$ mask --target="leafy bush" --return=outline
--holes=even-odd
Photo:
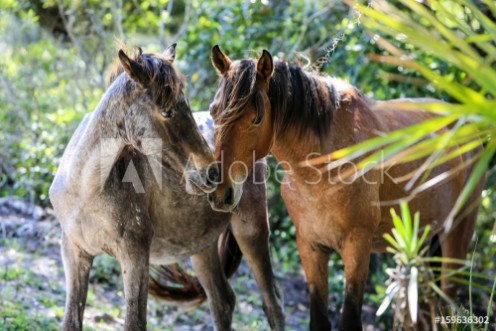
[[[434,34],[439,42],[433,42],[429,32],[419,39],[406,38],[393,24],[400,16],[400,27],[412,17],[419,31],[432,30],[433,24],[423,12],[405,9],[410,1],[390,1],[399,8],[399,14],[378,16],[368,15],[372,9],[364,7],[361,17],[355,8],[350,8],[338,1],[245,1],[221,2],[212,0],[102,1],[14,1],[0,2],[0,87],[0,195],[13,194],[43,204],[48,204],[47,190],[66,144],[84,114],[93,110],[104,90],[106,70],[116,54],[114,38],[118,37],[130,45],[140,45],[145,50],[161,51],[168,44],[178,41],[177,65],[188,81],[187,91],[194,110],[206,110],[216,88],[217,75],[210,62],[210,49],[217,43],[233,58],[256,57],[264,47],[279,58],[295,63],[301,61],[307,68],[343,78],[361,89],[367,96],[382,99],[402,97],[434,96],[450,102],[458,98],[443,87],[451,84],[465,86],[485,96],[493,108],[467,119],[477,120],[494,113],[494,85],[483,88],[471,73],[450,61],[449,52],[436,52],[419,46],[425,36],[432,47],[441,44],[442,35]],[[470,1],[455,4],[450,1],[434,1],[435,5],[425,10],[447,24],[447,30],[468,36],[461,47],[473,47],[478,52],[494,53],[494,22],[483,19]],[[272,174],[268,192],[273,257],[285,272],[297,273],[300,267],[295,238],[296,232],[279,194],[279,183],[274,174],[274,161],[270,160]],[[494,219],[495,215],[494,180],[490,180],[484,195],[477,231],[479,242],[488,243],[495,241]],[[367,294],[366,299],[377,306],[380,294],[385,292],[383,270],[392,264],[391,257],[372,257],[369,289],[378,292]],[[475,249],[474,270],[494,270],[495,245],[485,244]],[[331,254],[329,269],[332,291],[343,293],[342,263],[337,254]],[[97,272],[92,277],[103,278],[106,274],[118,277],[118,268],[109,260],[96,261]],[[390,60],[389,55],[413,61],[428,71]],[[490,71],[495,57],[481,57],[482,73]],[[444,42],[456,51],[458,43]],[[465,103],[465,110],[478,108]],[[484,1],[486,7],[491,7],[492,2]],[[484,122],[492,127],[493,120]],[[483,31],[474,36],[474,30]]]
[[[0,77],[3,88],[0,93],[0,122],[2,127],[0,131],[2,171],[0,191],[1,195],[14,194],[43,204],[47,203],[47,192],[62,153],[77,124],[87,110],[93,108],[98,100],[96,98],[102,91],[92,80],[87,78],[84,64],[78,59],[74,49],[64,48],[37,27],[36,22],[37,18],[30,11],[18,17],[10,13],[2,12],[0,22],[3,31],[14,31],[10,34],[4,33],[0,35],[1,43],[5,45],[3,55],[0,59]]]

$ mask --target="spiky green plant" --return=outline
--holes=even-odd
[[[440,117],[395,132],[334,153],[329,156],[330,160],[341,159],[350,160],[367,155],[358,165],[358,169],[367,171],[367,167],[385,157],[384,165],[411,161],[420,158],[427,159],[407,186],[413,187],[414,182],[420,183],[426,180],[432,168],[446,161],[459,156],[483,143],[486,149],[467,164],[475,164],[474,169],[448,218],[447,232],[452,224],[454,217],[463,207],[475,186],[486,172],[496,152],[496,41],[496,2],[489,0],[474,1],[468,0],[453,1],[439,0],[401,0],[393,2],[378,0],[371,2],[366,6],[353,0],[347,2],[360,13],[360,20],[374,37],[375,41],[386,51],[382,54],[371,54],[370,58],[387,64],[411,69],[427,78],[438,92],[447,94],[453,103],[421,105],[424,109],[437,113]],[[492,304],[496,286],[496,276],[489,274],[478,274],[458,260],[462,268],[455,273],[444,270],[444,275],[469,286],[471,295],[473,287],[482,287],[490,293],[486,317],[493,318]],[[453,79],[432,68],[422,59],[426,56],[432,57],[458,71],[465,78],[461,80]],[[432,288],[438,295],[449,301],[452,309],[458,309],[431,280]],[[440,135],[430,135],[448,123],[452,123],[450,131]],[[421,189],[427,189],[436,179],[420,184]],[[424,262],[442,262],[442,258],[426,258]],[[418,105],[403,104],[404,110]],[[492,283],[492,288],[486,288],[482,283]],[[472,315],[472,297],[470,297],[470,315]],[[488,330],[490,324],[486,324],[483,329]],[[473,323],[469,328],[476,330]],[[474,278],[486,281],[477,282]]]
[[[376,41],[389,54],[371,54],[370,58],[391,65],[412,69],[427,78],[437,90],[450,96],[457,103],[423,103],[420,108],[442,115],[416,125],[402,129],[385,136],[381,136],[313,160],[313,164],[329,163],[327,168],[361,158],[356,164],[358,171],[363,172],[373,169],[378,164],[383,167],[426,157],[425,163],[412,178],[406,187],[412,188],[416,184],[425,184],[411,194],[418,193],[436,182],[437,178],[426,181],[431,169],[440,164],[457,157],[485,143],[485,150],[465,165],[476,163],[474,169],[448,218],[447,231],[451,227],[454,217],[461,209],[475,187],[485,173],[496,150],[496,65],[496,23],[489,16],[496,17],[496,6],[492,0],[482,0],[486,13],[470,0],[451,1],[435,0],[424,1],[400,0],[393,3],[385,0],[376,0],[366,5],[350,0],[344,0],[357,10],[360,21],[370,32]],[[423,54],[450,65],[466,78],[461,82],[447,77],[421,61]],[[399,106],[403,109],[418,109],[419,105],[405,102]],[[431,134],[451,124],[451,131],[436,135]]]
[[[397,267],[385,270],[389,276],[389,283],[384,300],[377,312],[378,316],[383,314],[393,301],[395,308],[395,324],[410,329],[415,325],[419,323],[419,312],[418,310],[419,302],[426,302],[433,310],[435,299],[435,293],[431,286],[435,277],[425,260],[429,247],[425,244],[431,229],[429,225],[425,227],[421,236],[419,237],[420,225],[420,216],[418,212],[414,214],[413,223],[407,203],[401,203],[401,216],[400,218],[392,208],[391,211],[394,227],[391,234],[385,234],[384,237],[390,245],[387,250],[394,255],[394,259]],[[420,322],[429,325],[430,323],[420,316]]]
[[[488,293],[494,294],[494,290],[480,284],[484,280],[492,279],[491,277],[480,273],[473,272],[470,267],[473,261],[462,260],[443,257],[433,257],[428,255],[431,228],[428,224],[424,229],[420,229],[420,215],[417,211],[412,218],[407,202],[403,202],[400,206],[401,212],[401,217],[391,208],[391,213],[394,226],[390,234],[385,234],[384,238],[389,244],[387,251],[394,254],[395,267],[386,270],[389,276],[388,286],[384,300],[377,312],[378,316],[383,314],[390,305],[394,302],[395,318],[395,326],[408,330],[415,329],[417,324],[424,324],[423,329],[436,330],[441,321],[439,316],[474,316],[472,310],[461,309],[452,299],[447,296],[437,284],[442,278],[448,278],[452,281],[480,288]],[[456,328],[449,330],[459,330],[464,325],[469,325],[474,330],[481,327],[475,323],[468,323],[466,318],[461,318],[457,326],[449,325]],[[449,269],[437,267],[432,267],[432,264],[442,262],[459,265],[458,269]],[[449,308],[439,315],[437,311],[439,297],[447,303]],[[428,308],[423,310],[419,310],[420,306]],[[468,282],[464,277],[471,278]],[[437,270],[439,275],[434,274]]]

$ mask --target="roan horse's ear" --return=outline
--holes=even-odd
[[[231,60],[221,51],[219,46],[217,45],[216,45],[212,47],[211,58],[212,63],[217,70],[221,75],[224,75],[228,70],[231,63]]]
[[[125,52],[121,49],[118,54],[121,63],[124,69],[131,79],[145,88],[148,79],[145,74],[141,65],[137,62],[129,58]]]
[[[172,63],[175,59],[176,53],[176,49],[177,43],[175,43],[171,45],[164,50],[163,55],[165,57]]]
[[[257,63],[257,72],[260,77],[264,80],[267,81],[271,78],[272,74],[273,74],[274,68],[273,60],[271,55],[268,51],[264,49],[262,55],[259,59]]]

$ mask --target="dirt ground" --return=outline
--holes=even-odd
[[[64,276],[59,249],[60,227],[49,209],[44,209],[15,198],[0,198],[0,330],[58,330],[62,319],[65,299]],[[96,257],[91,276],[87,305],[84,318],[85,330],[117,330],[122,329],[125,314],[122,282],[120,277],[118,264],[110,256]],[[263,310],[257,286],[252,277],[247,264],[243,261],[231,283],[237,296],[237,304],[233,321],[233,330],[269,330]],[[150,298],[148,305],[148,330],[211,330],[212,326],[207,303],[194,310],[187,310]],[[285,275],[276,271],[284,296],[287,330],[307,330],[309,319],[309,304],[305,281],[301,270],[297,270],[291,275]],[[364,306],[365,331],[381,330],[375,323],[375,308]],[[339,315],[335,306],[333,309],[333,296],[330,296],[330,315],[334,316],[333,324],[337,323]]]

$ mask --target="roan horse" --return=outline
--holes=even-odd
[[[378,170],[369,172],[353,181],[329,182],[340,177],[336,169],[327,174],[327,179],[316,167],[300,167],[300,162],[344,148],[373,137],[432,118],[431,114],[421,110],[404,112],[397,110],[398,100],[380,102],[367,99],[353,86],[331,78],[308,72],[284,62],[274,62],[269,52],[264,50],[260,58],[232,61],[216,45],[212,50],[212,62],[221,77],[220,86],[209,109],[217,126],[215,158],[223,160],[221,172],[225,180],[214,193],[209,193],[209,200],[215,210],[231,210],[242,197],[243,188],[240,184],[253,163],[271,152],[287,170],[281,189],[283,198],[297,231],[297,243],[308,284],[311,308],[310,329],[315,330],[329,330],[331,326],[328,319],[328,261],[330,249],[335,249],[343,259],[346,278],[345,296],[339,330],[362,330],[361,309],[371,252],[384,251],[387,245],[382,235],[392,229],[392,222],[387,202],[398,201],[408,196],[403,184],[394,180],[418,170],[424,160],[393,166],[385,176]],[[472,236],[478,210],[474,208],[460,217],[457,227],[447,234],[442,233],[443,224],[461,191],[472,169],[455,171],[452,176],[410,200],[410,210],[420,212],[422,227],[430,223],[441,244],[442,256],[465,259]],[[429,178],[457,167],[473,155],[466,154],[436,167]],[[476,205],[483,186],[482,181],[475,189],[466,206]],[[442,287],[452,296],[456,290],[445,280]],[[443,263],[443,268],[453,267]]]
[[[111,77],[111,84],[94,112],[87,115],[79,126],[65,150],[60,166],[50,189],[50,198],[62,228],[61,248],[66,278],[67,294],[63,330],[81,330],[88,285],[88,278],[93,258],[103,252],[113,256],[120,262],[124,284],[126,307],[125,331],[145,330],[149,269],[149,264],[170,264],[192,255],[193,266],[206,292],[190,277],[191,286],[185,286],[187,293],[174,286],[166,287],[157,280],[150,282],[150,293],[169,300],[194,301],[208,297],[215,327],[219,330],[230,330],[235,297],[223,271],[234,272],[243,252],[246,257],[262,292],[266,314],[273,329],[280,330],[284,328],[284,318],[281,299],[272,272],[268,244],[269,229],[265,201],[265,168],[262,164],[255,172],[260,184],[250,181],[244,188],[248,193],[234,214],[214,212],[202,193],[214,191],[219,174],[218,165],[214,162],[213,153],[200,133],[191,113],[188,101],[183,92],[184,84],[182,76],[172,65],[175,55],[175,44],[161,54],[142,54],[140,48],[133,60],[120,49],[119,59]],[[222,239],[219,258],[217,245],[219,236],[223,233]],[[176,269],[169,273],[173,279],[179,275]],[[229,251],[242,249],[232,257]]]

